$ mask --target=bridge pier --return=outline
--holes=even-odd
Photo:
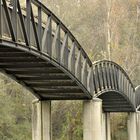
[[[103,113],[102,118],[102,140],[111,140],[111,136],[110,123],[110,113]]]
[[[43,101],[35,100],[34,102],[33,100],[32,107],[32,140],[51,140],[51,101]]]
[[[111,140],[111,127],[110,124],[111,126],[110,117],[110,113],[106,113],[106,140]]]
[[[102,113],[102,140],[106,140],[106,114],[104,113]]]
[[[102,100],[97,98],[95,98],[93,99],[88,101],[84,101],[83,106],[83,140],[102,140]]]
[[[137,140],[137,130],[136,125],[137,127],[136,122],[136,114],[134,111],[132,114],[132,112],[128,114],[128,140]]]
[[[137,140],[139,140],[140,136],[140,112],[138,110],[137,115],[137,119],[136,117],[137,121]]]

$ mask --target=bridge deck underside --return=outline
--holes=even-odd
[[[89,99],[79,86],[75,83],[77,82],[73,80],[70,77],[57,67],[56,67],[49,62],[42,59],[29,53],[16,49],[4,46],[0,46],[0,69],[6,73],[6,74],[10,75],[16,79],[18,81],[31,90],[34,94],[34,95],[43,100],[49,100],[54,99],[52,100],[58,99],[56,100],[62,99],[60,100],[66,99],[64,100],[71,99],[75,99],[73,100],[82,99]]]
[[[99,98],[101,98],[103,101],[103,111],[106,112],[134,112],[135,110],[134,106],[132,105],[131,104],[125,97],[120,94],[116,93],[112,91],[105,93],[100,95]]]

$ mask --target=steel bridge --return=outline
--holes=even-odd
[[[135,112],[138,108],[140,104],[140,93],[135,94],[135,89],[131,81],[125,71],[117,64],[113,62],[105,60],[92,63],[90,59],[84,50],[74,36],[60,20],[45,6],[38,0],[26,0],[26,7],[24,8],[21,7],[20,0],[13,0],[12,3],[5,0],[0,0],[0,71],[12,78],[31,91],[40,101],[51,100],[91,100],[94,98],[98,98],[102,99],[104,112]],[[37,9],[35,13],[33,9]]]

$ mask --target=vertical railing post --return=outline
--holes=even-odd
[[[74,75],[75,73],[75,42],[73,42],[73,44],[70,50],[69,58],[68,63],[68,68]]]
[[[41,6],[38,6],[38,31],[39,43],[41,47],[42,45],[42,17]]]
[[[12,14],[12,20],[13,28],[15,35],[15,39],[17,42],[17,0],[12,0],[12,7],[13,5]]]
[[[100,88],[100,91],[104,90],[103,89],[103,82],[102,73],[102,69],[101,64],[98,64],[98,76]]]
[[[53,49],[52,53],[52,57],[59,62],[60,62],[60,50],[61,46],[60,35],[60,25],[58,24],[57,26],[56,33],[55,33],[52,45],[52,51]]]
[[[43,52],[47,53],[51,58],[52,54],[52,19],[51,15],[48,15],[48,19],[46,25],[46,27],[45,27],[42,39],[42,49],[41,47],[42,52]]]
[[[7,4],[8,3],[4,0],[2,1],[3,3],[4,10],[6,17],[7,21],[10,33],[12,41],[16,42],[14,41],[16,41],[15,36],[15,35],[12,23],[11,18]],[[9,37],[10,37],[10,36],[9,35]]]
[[[112,64],[110,62],[108,65],[110,78],[111,89],[114,89],[114,84],[113,73]]]
[[[80,81],[81,79],[81,66],[82,68],[81,63],[81,50],[79,48],[78,52],[75,65],[75,75]]]
[[[87,88],[87,74],[88,76],[87,69],[87,60],[88,59],[84,58],[82,69],[82,70],[81,74],[82,72],[81,76],[81,80],[84,86]]]
[[[94,76],[93,69],[93,68],[94,67],[90,66],[88,71],[87,80],[87,88],[89,92],[93,95],[97,90],[96,85],[94,80],[95,80],[93,76]]]
[[[104,88],[107,89],[107,80],[106,67],[104,61],[102,65],[103,74],[104,84]]]
[[[94,68],[94,74],[95,82],[97,90],[98,93],[100,90],[100,84],[98,74],[98,65],[95,65]]]
[[[26,28],[28,39],[29,45],[30,47],[30,25],[31,21],[30,23],[31,19],[31,0],[26,0],[26,16],[27,20],[26,24]]]
[[[65,33],[65,35],[62,46],[61,51],[61,62],[64,66],[68,68],[68,33]]]
[[[112,68],[112,69],[113,74],[114,86],[115,91],[117,88],[117,84],[116,78],[115,74],[116,76],[115,70],[116,72],[115,67],[115,65],[113,63]]]
[[[109,63],[107,61],[106,66],[107,78],[108,84],[108,88],[111,89],[111,80],[109,67]]]

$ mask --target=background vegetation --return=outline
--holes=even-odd
[[[42,2],[54,12],[64,23],[72,32],[77,39],[93,61],[105,59],[109,59],[114,61],[121,65],[125,70],[133,81],[135,88],[140,82],[140,25],[140,4],[139,0],[42,0]],[[35,98],[29,92],[9,78],[1,74],[0,79],[0,140],[31,140],[31,101]],[[82,110],[82,102],[66,101],[60,101],[58,102],[53,102],[52,116],[53,136],[53,140],[82,140],[82,122],[81,118]],[[126,125],[127,121],[127,114],[112,114],[111,116],[112,140],[127,140],[127,129]],[[22,4],[24,5],[26,1],[22,0]]]

